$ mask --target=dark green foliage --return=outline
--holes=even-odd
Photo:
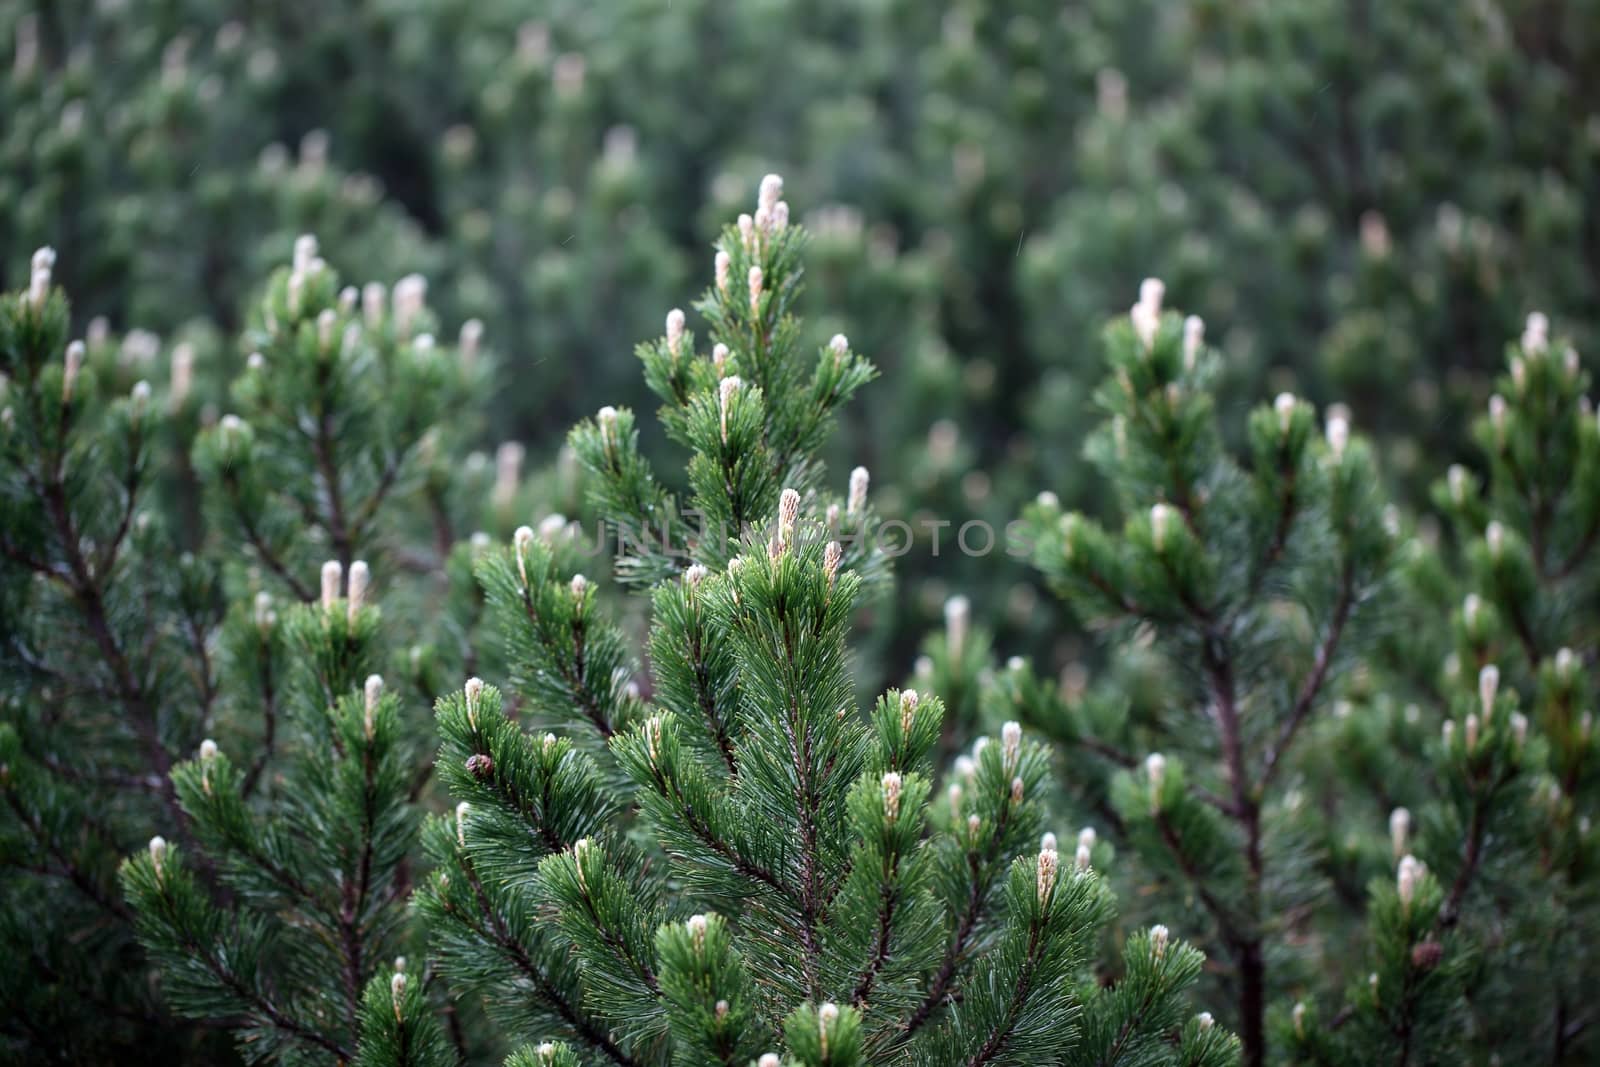
[[[1600,436],[1579,351],[1594,345],[1600,154],[1595,0],[843,2],[470,0],[306,6],[55,0],[0,9],[0,730],[0,1059],[40,1062],[695,1064],[1590,1062],[1596,1055],[1595,662]],[[1151,273],[1208,326],[1161,314],[1154,290],[1097,345],[1101,322]],[[792,219],[775,177],[735,227],[756,177],[778,167],[810,211]],[[1044,883],[1067,812],[1084,826]],[[1073,604],[1071,617],[1042,607],[1046,585]]]
[[[744,539],[771,519],[782,488],[809,495],[820,492],[821,470],[817,457],[839,409],[876,371],[852,350],[842,333],[808,359],[794,310],[801,288],[800,255],[807,241],[803,229],[789,225],[781,178],[771,174],[763,180],[757,213],[724,230],[717,246],[714,283],[698,306],[710,325],[710,350],[699,354],[680,310],[669,313],[665,339],[638,347],[647,382],[662,402],[661,419],[669,437],[692,452],[687,469],[689,495],[681,507],[640,453],[633,413],[608,406],[571,432],[570,445],[594,476],[593,503],[620,538],[619,575],[649,585],[692,564],[724,568]],[[847,506],[829,505],[827,534],[849,545],[846,565],[861,566],[873,557],[868,535],[872,528],[864,474],[854,475]]]
[[[1123,677],[1077,693],[1039,682],[1024,663],[998,676],[984,699],[1054,733],[1081,774],[1079,800],[1138,863],[1125,877],[1155,877],[1235,961],[1232,981],[1247,1060],[1282,1055],[1300,1062],[1450,1062],[1490,1053],[1521,1061],[1555,1051],[1557,1063],[1582,1060],[1587,1024],[1573,1024],[1571,993],[1594,966],[1582,948],[1552,958],[1546,945],[1585,922],[1592,900],[1581,819],[1591,785],[1591,722],[1576,711],[1589,684],[1569,643],[1583,644],[1587,618],[1570,607],[1593,579],[1590,558],[1597,433],[1577,355],[1548,339],[1544,316],[1533,316],[1477,434],[1491,460],[1487,483],[1454,466],[1433,497],[1454,523],[1455,546],[1406,539],[1394,509],[1381,508],[1370,454],[1338,412],[1327,416],[1327,447],[1311,442],[1309,408],[1287,395],[1249,418],[1250,467],[1235,466],[1218,443],[1203,391],[1208,355],[1185,342],[1176,317],[1149,318],[1150,288],[1131,317],[1107,331],[1114,380],[1099,395],[1113,422],[1093,447],[1133,511],[1120,538],[1045,499],[1030,514],[1043,570],[1080,610],[1121,632],[1137,621],[1155,638],[1153,666],[1166,681],[1152,703]],[[1519,887],[1537,880],[1562,887],[1533,901]],[[1510,989],[1539,989],[1509,1009]]]
[[[381,1001],[396,952],[403,947],[407,877],[402,868],[414,845],[417,818],[408,801],[413,771],[400,746],[399,707],[374,674],[358,685],[375,627],[375,610],[337,599],[326,605],[297,607],[281,625],[290,631],[291,656],[307,667],[287,703],[286,725],[293,739],[274,776],[271,804],[264,817],[251,809],[245,792],[246,774],[208,740],[195,760],[176,765],[172,773],[189,831],[205,850],[205,864],[230,894],[228,912],[220,911],[162,838],[153,839],[148,856],[124,864],[123,884],[137,915],[141,939],[170,981],[164,993],[176,1010],[196,1017],[241,1017],[250,1021],[238,1034],[249,1056],[297,1062],[322,1049],[348,1060],[365,1032],[397,1050],[420,1041],[420,1022],[395,1019],[399,1030],[371,1017],[373,995],[390,1015],[423,1010],[417,996],[396,998],[400,1008]],[[418,1047],[387,1063],[440,1062]]]
[[[495,425],[541,445],[602,403],[640,410],[648,394],[623,357],[703,263],[705,234],[740,207],[748,181],[778,166],[815,209],[805,220],[819,235],[805,344],[820,345],[843,323],[895,385],[870,397],[830,458],[874,469],[885,516],[1006,523],[1045,478],[1069,505],[1096,511],[1097,481],[1070,463],[1088,429],[1098,323],[1147,274],[1160,274],[1232,353],[1221,396],[1231,408],[1270,387],[1352,406],[1407,487],[1426,485],[1440,458],[1460,453],[1467,411],[1483,401],[1504,339],[1535,302],[1568,317],[1580,348],[1594,342],[1595,49],[1593,0],[1387,3],[1092,0],[1066,9],[1036,0],[947,5],[776,0],[762,4],[476,0],[349,4],[337,20],[196,0],[151,9],[96,0],[15,3],[0,18],[7,63],[0,81],[0,245],[56,244],[82,314],[203,342],[236,329],[243,296],[305,231],[323,235],[341,272],[359,266],[391,283],[404,268],[428,271],[448,322],[478,318],[517,365],[493,400]],[[1082,643],[1045,625],[1032,582],[961,556],[925,563],[921,552],[902,563],[904,597],[875,638],[894,649],[880,674],[910,655],[950,589],[963,588],[1003,640],[1021,634],[1055,666],[1080,658]]]
[[[53,252],[38,252],[31,289],[0,304],[4,435],[0,442],[3,639],[4,850],[8,953],[30,961],[7,988],[8,1041],[31,1049],[56,1030],[64,1058],[94,1062],[137,1044],[162,1057],[227,1058],[222,1036],[188,1030],[166,1012],[243,1019],[251,1055],[316,1058],[315,1048],[356,1050],[364,986],[410,938],[405,909],[415,845],[414,799],[428,787],[427,745],[406,705],[432,698],[423,654],[401,660],[378,634],[368,563],[324,564],[320,591],[310,560],[371,549],[386,591],[413,600],[435,585],[405,573],[424,500],[447,525],[461,520],[458,501],[429,498],[425,484],[463,442],[442,404],[467,397],[481,379],[416,342],[396,346],[392,320],[377,316],[362,331],[305,237],[294,269],[273,278],[253,337],[275,362],[247,369],[232,391],[252,422],[214,415],[218,381],[193,348],[175,347],[164,387],[128,381],[127,344],[67,342],[66,299],[52,285]],[[116,863],[160,830],[194,867],[173,860],[170,899],[159,880],[115,886]],[[463,655],[437,638],[464,616],[409,620],[403,631],[458,673]],[[154,981],[130,936],[136,918],[150,958],[172,974],[190,968],[170,992]],[[415,400],[387,404],[363,382],[389,373]],[[412,285],[414,326],[427,321]],[[236,921],[214,910],[223,905],[244,910]],[[242,970],[234,949],[260,958]]]
[[[179,798],[167,778],[177,747],[197,743],[211,695],[203,635],[216,624],[215,570],[208,562],[178,554],[169,525],[141,508],[150,483],[160,406],[147,382],[122,395],[102,352],[89,353],[81,342],[67,346],[67,301],[50,283],[55,254],[40,250],[30,292],[0,296],[0,374],[6,376],[0,418],[0,656],[5,668],[0,696],[0,784],[6,813],[0,824],[8,957],[27,963],[6,970],[7,1040],[32,1048],[59,1032],[64,1055],[89,1058],[143,1041],[142,1021],[163,1015],[137,980],[137,957],[113,874],[120,854],[148,836],[152,821],[177,819]],[[179,1055],[192,1039],[181,1031],[156,1036],[163,1054]],[[97,1011],[105,1025],[80,1028],[81,1016]]]
[[[1091,454],[1116,486],[1126,516],[1120,537],[1047,499],[1030,512],[1038,566],[1087,618],[1128,633],[1136,626],[1152,636],[1175,685],[1168,711],[1135,735],[1111,719],[1109,737],[1092,734],[1090,716],[1034,689],[1024,673],[1002,688],[1024,710],[1058,719],[1051,732],[1115,771],[1107,787],[1104,769],[1092,777],[1084,801],[1109,806],[1113,829],[1176,894],[1165,903],[1186,907],[1193,920],[1233,960],[1232,988],[1247,1061],[1261,1063],[1266,1002],[1276,992],[1268,965],[1280,940],[1293,937],[1282,917],[1314,902],[1318,889],[1301,865],[1294,795],[1282,793],[1281,774],[1293,764],[1296,738],[1329,698],[1381,599],[1391,553],[1371,450],[1350,436],[1345,415],[1329,416],[1327,446],[1313,443],[1311,408],[1286,393],[1248,420],[1249,467],[1233,461],[1222,442],[1209,387],[1218,358],[1202,345],[1200,322],[1161,312],[1162,283],[1149,279],[1128,319],[1114,323],[1105,334],[1112,377],[1097,395],[1110,420],[1091,443]],[[1148,756],[1119,747],[1131,739],[1154,749]]]
[[[421,893],[445,976],[460,990],[482,996],[517,1039],[566,1038],[591,1062],[771,1065],[781,1043],[793,1064],[974,1064],[1030,1062],[1077,1046],[1074,1022],[1094,981],[1094,953],[1112,898],[1087,861],[1062,867],[1051,836],[1039,845],[1049,759],[1013,722],[958,763],[940,804],[931,802],[944,713],[938,699],[892,689],[867,716],[857,709],[845,641],[868,578],[883,567],[869,543],[847,550],[837,537],[870,521],[861,484],[842,509],[761,479],[813,479],[815,396],[792,388],[796,366],[808,364],[783,313],[744,336],[729,328],[741,317],[710,298],[707,311],[733,343],[707,361],[674,315],[665,342],[641,348],[647,374],[664,392],[667,427],[694,451],[689,468],[724,472],[698,486],[696,499],[740,520],[741,538],[679,526],[635,450],[632,417],[609,410],[574,432],[575,449],[596,474],[596,502],[619,527],[669,516],[668,540],[619,558],[619,575],[635,584],[654,574],[650,705],[636,716],[623,634],[586,578],[565,578],[572,561],[526,528],[478,567],[508,642],[512,682],[540,720],[565,710],[571,728],[604,744],[597,758],[550,733],[538,740],[513,721],[499,693],[476,678],[438,704],[442,775],[461,807],[427,834],[439,871]],[[1112,1029],[1124,1027],[1160,1062],[1178,1062],[1182,993],[1198,974],[1198,953],[1163,938],[1157,946],[1129,947],[1139,957],[1171,951],[1187,963],[1140,996],[1104,1000],[1098,1010]],[[735,268],[747,263],[730,245],[764,256],[757,312],[769,294],[793,292],[800,235],[775,218],[777,179],[768,178],[750,245],[729,229],[721,250]],[[737,370],[781,383],[769,408],[752,385],[721,385],[715,373]],[[823,374],[850,358],[843,344],[822,352]]]

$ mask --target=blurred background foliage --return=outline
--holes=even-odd
[[[314,0],[25,0],[0,6],[0,225],[0,288],[20,288],[30,249],[53,244],[81,333],[116,331],[126,363],[153,362],[177,343],[193,344],[200,372],[224,381],[244,362],[236,337],[249,296],[302,232],[316,232],[330,264],[355,281],[423,272],[445,331],[479,317],[502,370],[485,446],[514,439],[543,466],[574,420],[609,402],[650,410],[631,348],[659,332],[667,308],[689,307],[710,275],[711,239],[768,170],[784,174],[790,202],[814,234],[806,315],[818,342],[839,330],[884,373],[848,414],[829,464],[837,486],[856,463],[872,469],[878,511],[889,518],[949,520],[935,559],[928,529],[901,563],[897,600],[875,611],[884,669],[903,672],[950,594],[966,593],[1002,651],[1033,649],[1069,672],[1083,651],[1023,568],[999,555],[970,559],[952,546],[961,523],[982,518],[998,533],[1041,488],[1094,513],[1106,495],[1080,458],[1105,317],[1132,303],[1143,276],[1164,277],[1171,303],[1199,314],[1229,359],[1222,402],[1236,412],[1279,388],[1350,407],[1357,428],[1375,435],[1400,498],[1422,505],[1421,488],[1465,448],[1466,411],[1480,409],[1508,340],[1537,306],[1585,351],[1595,343],[1600,269],[1600,0],[965,0],[936,6],[913,0],[369,0],[333,5]]]

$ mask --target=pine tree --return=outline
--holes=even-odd
[[[5,955],[25,965],[6,968],[7,1039],[24,1047],[59,1048],[69,1059],[131,1046],[142,1038],[164,1036],[144,1024],[162,1014],[136,980],[137,954],[129,936],[130,911],[115,887],[115,860],[132,842],[147,837],[151,820],[178,814],[178,796],[166,778],[180,739],[200,733],[210,680],[203,637],[215,623],[215,576],[201,559],[178,555],[158,518],[141,509],[151,479],[150,456],[159,447],[163,408],[149,382],[120,383],[108,352],[67,341],[67,301],[52,284],[56,253],[47,248],[34,253],[28,290],[0,296],[0,355],[5,397],[0,402],[0,586],[5,688],[0,736]],[[174,1036],[167,1047],[174,1056],[188,1039]]]
[[[1449,524],[1447,541],[1420,528],[1401,555],[1406,617],[1378,656],[1378,683],[1330,740],[1347,756],[1328,767],[1329,791],[1379,798],[1388,805],[1389,859],[1399,870],[1374,888],[1370,940],[1373,969],[1319,1025],[1303,1025],[1293,1045],[1307,1061],[1335,1063],[1356,1054],[1408,1062],[1453,1062],[1491,1054],[1507,1062],[1579,1063],[1593,1058],[1595,1042],[1581,992],[1596,981],[1596,959],[1588,944],[1566,935],[1594,923],[1592,822],[1595,803],[1594,691],[1586,649],[1594,646],[1593,618],[1580,606],[1593,600],[1600,431],[1585,393],[1590,381],[1570,343],[1550,336],[1547,318],[1535,312],[1507,354],[1506,371],[1473,430],[1482,452],[1480,472],[1456,465],[1434,486],[1433,503]],[[1375,824],[1385,817],[1382,808],[1361,814]]]
[[[1111,378],[1096,395],[1109,418],[1092,439],[1090,455],[1117,493],[1126,520],[1119,535],[1045,497],[1029,513],[1037,565],[1083,617],[1122,638],[1153,642],[1168,689],[1151,715],[1133,716],[1108,693],[1091,700],[1039,683],[1025,665],[1013,666],[997,682],[1003,700],[1062,739],[1080,794],[1158,883],[1161,906],[1188,916],[1199,942],[1229,963],[1227,980],[1247,1064],[1265,1062],[1268,1004],[1311,974],[1292,949],[1323,887],[1307,856],[1301,794],[1292,787],[1302,731],[1340,693],[1346,665],[1374,620],[1393,552],[1370,448],[1351,434],[1346,415],[1328,413],[1325,443],[1316,440],[1313,408],[1288,393],[1248,417],[1248,461],[1237,460],[1224,445],[1210,388],[1221,358],[1203,344],[1203,323],[1162,309],[1162,283],[1151,278],[1130,313],[1104,333]]]
[[[271,646],[296,669],[285,683],[282,713],[294,743],[274,767],[271,798],[264,811],[250,802],[261,764],[237,765],[211,740],[202,741],[196,758],[176,765],[171,777],[200,855],[229,897],[221,905],[178,847],[156,835],[144,854],[123,864],[121,879],[143,944],[161,971],[163,997],[179,1012],[200,1018],[224,1018],[251,1059],[290,1063],[335,1061],[398,1065],[451,1063],[453,1056],[422,989],[406,969],[408,869],[418,824],[412,797],[414,772],[399,701],[385,692],[383,678],[369,671],[379,650],[377,609],[366,603],[366,566],[358,561],[341,591],[342,568],[333,560],[323,570],[323,599],[316,605],[295,605],[282,620],[270,613],[250,621],[260,632],[241,639]]]
[[[1096,982],[1097,947],[1114,902],[1086,852],[1063,864],[1053,835],[1040,836],[1048,752],[1011,723],[933,797],[943,709],[938,698],[890,689],[865,717],[856,710],[845,645],[858,597],[885,569],[871,536],[866,471],[857,471],[842,502],[823,497],[814,456],[834,408],[872,374],[842,336],[807,357],[793,315],[805,234],[790,224],[779,178],[764,179],[757,212],[722,233],[713,283],[699,307],[710,328],[710,351],[698,350],[680,311],[668,315],[666,336],[639,349],[668,434],[687,449],[692,525],[638,451],[633,413],[607,408],[572,432],[599,510],[624,537],[618,577],[648,591],[652,610],[648,693],[623,629],[603,611],[593,582],[572,572],[577,546],[524,529],[478,566],[506,642],[514,699],[476,678],[438,704],[439,769],[459,807],[424,831],[436,871],[418,896],[435,929],[435,955],[455,990],[478,994],[513,1035],[569,1042],[524,1049],[510,1063],[767,1064],[1107,1062],[1228,1063],[1236,1041],[1204,1015],[1185,1021],[1183,991],[1198,978],[1203,956],[1159,926],[1129,940],[1114,983]]]
[[[169,1058],[227,1056],[213,1037],[175,1025],[166,1013],[248,1020],[243,1047],[293,1059],[312,1047],[354,1049],[362,992],[411,932],[403,916],[415,835],[413,801],[429,782],[424,729],[402,710],[433,699],[429,668],[457,675],[464,659],[444,637],[472,619],[472,605],[377,637],[373,576],[402,603],[439,595],[438,563],[407,574],[432,524],[430,505],[456,525],[472,512],[432,492],[474,420],[454,417],[479,389],[488,365],[469,329],[456,353],[433,345],[419,278],[402,282],[391,314],[381,285],[369,288],[364,313],[305,239],[268,287],[245,345],[254,352],[231,390],[235,411],[204,425],[218,375],[185,343],[173,347],[164,385],[129,381],[126,343],[67,341],[67,301],[52,284],[54,252],[36,253],[30,289],[0,303],[4,438],[0,438],[0,594],[4,599],[0,741],[6,954],[29,964],[6,972],[7,1038],[75,1061],[113,1058],[135,1047]],[[155,833],[172,839],[126,869],[123,899],[115,866]],[[132,936],[134,927],[165,978],[159,1002]],[[398,657],[396,636],[429,652]],[[341,554],[323,565],[319,592],[314,552]],[[341,963],[321,974],[319,949]],[[395,684],[381,700],[380,669]]]

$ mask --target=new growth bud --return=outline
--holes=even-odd
[[[321,603],[323,608],[328,611],[332,611],[340,598],[340,589],[342,582],[342,566],[337,560],[329,560],[323,564],[321,571]]]
[[[1577,656],[1571,648],[1563,647],[1556,652],[1554,663],[1557,674],[1562,681],[1569,682],[1575,677],[1578,664]]]
[[[900,701],[901,727],[903,734],[909,734],[913,725],[915,713],[919,703],[919,693],[914,689],[908,689],[901,692]]]
[[[647,719],[644,729],[647,747],[647,752],[652,765],[656,764],[659,758],[662,737],[663,721],[661,715],[653,715]]]
[[[347,617],[353,623],[364,606],[367,592],[370,584],[370,570],[365,561],[357,560],[351,563],[348,579],[348,596]]]
[[[1495,394],[1489,398],[1488,407],[1490,423],[1496,445],[1500,447],[1504,447],[1508,415],[1508,406],[1503,396]]]
[[[387,300],[387,291],[381,283],[369,282],[362,288],[361,300],[363,319],[368,327],[375,330],[383,324]]]
[[[1164,958],[1169,942],[1169,929],[1164,925],[1158,924],[1151,927],[1149,932],[1152,950],[1157,959]]]
[[[1524,353],[1530,355],[1542,354],[1548,350],[1548,317],[1541,312],[1533,311],[1527,317],[1521,340],[1521,347]]]
[[[1044,847],[1039,854],[1037,864],[1037,896],[1041,906],[1047,904],[1055,886],[1058,870],[1058,854],[1054,847]]]
[[[781,199],[783,192],[783,179],[779,174],[769,173],[760,182],[758,194],[758,208],[771,210]]]
[[[366,736],[370,739],[374,736],[375,728],[375,713],[383,692],[383,680],[379,674],[372,674],[367,677],[364,686],[364,727]]]
[[[970,600],[964,596],[958,595],[949,598],[944,604],[947,650],[952,658],[961,658],[970,626]]]
[[[1203,320],[1199,316],[1191,315],[1185,319],[1183,330],[1183,356],[1185,370],[1192,371],[1197,363],[1199,353],[1203,344],[1205,328]]]
[[[1279,428],[1281,433],[1287,435],[1290,429],[1297,405],[1297,401],[1294,395],[1288,392],[1282,392],[1275,398],[1274,407],[1278,421]]]
[[[823,561],[824,573],[830,589],[834,585],[842,560],[843,550],[841,544],[837,541],[830,541],[825,548]]]
[[[393,289],[392,299],[396,334],[401,337],[409,337],[414,323],[423,310],[426,298],[427,283],[425,278],[419,274],[411,274],[397,281]]]
[[[276,616],[271,595],[263,590],[257,593],[254,602],[254,620],[259,630],[264,633],[269,632],[276,622]]]
[[[817,1011],[819,1046],[825,1060],[828,1056],[830,1034],[837,1024],[840,1012],[838,1006],[831,1002],[824,1002]]]
[[[464,686],[464,697],[469,725],[473,728],[477,729],[477,716],[479,703],[485,684],[482,679],[475,676],[468,679]]]
[[[1499,683],[1499,671],[1496,665],[1491,664],[1483,667],[1479,674],[1479,695],[1483,715],[1486,720],[1492,717]]]
[[[495,463],[496,474],[491,497],[498,506],[503,507],[510,505],[514,498],[521,479],[521,471],[526,449],[521,443],[513,441],[501,442],[496,452]]]
[[[1157,503],[1150,509],[1150,521],[1152,545],[1157,552],[1164,551],[1172,526],[1178,519],[1177,509],[1167,503]]]
[[[303,234],[296,238],[293,248],[292,269],[299,272],[305,272],[316,258],[319,250],[317,238],[311,234]]]
[[[891,823],[897,819],[902,788],[902,778],[897,772],[887,772],[881,779],[882,796],[886,820]]]
[[[1003,764],[1008,769],[1014,769],[1018,764],[1020,757],[1021,736],[1022,732],[1020,724],[1014,721],[1008,721],[1001,727]]]
[[[703,951],[708,927],[708,921],[705,914],[695,914],[688,919],[686,925],[697,953]]]
[[[36,309],[42,307],[46,300],[51,285],[53,268],[56,261],[56,254],[53,248],[47,246],[37,249],[32,257],[28,302]]]
[[[1485,540],[1492,560],[1497,562],[1504,556],[1505,542],[1505,528],[1499,521],[1491,521],[1485,531]]]
[[[858,466],[852,470],[849,481],[849,490],[847,504],[847,515],[853,518],[862,514],[866,507],[870,476],[866,467]]]
[[[148,408],[152,390],[148,381],[140,380],[133,387],[130,394],[131,411],[135,422],[140,421]]]
[[[685,328],[685,317],[682,310],[675,308],[667,313],[665,325],[667,346],[670,354],[676,357],[679,353]]]
[[[151,838],[148,845],[149,852],[154,870],[159,881],[163,873],[163,865],[166,857],[168,846],[166,840],[158,835]]]
[[[727,296],[728,285],[731,268],[731,258],[726,251],[718,250],[714,259],[714,270],[715,284],[718,291],[723,297]]]
[[[513,539],[514,552],[518,569],[519,576],[524,587],[528,586],[527,563],[527,555],[532,545],[534,538],[534,532],[530,527],[523,525],[516,530]]]
[[[458,345],[459,353],[463,363],[469,367],[474,364],[479,351],[484,330],[483,323],[477,319],[469,319],[462,324],[458,337]]]
[[[1134,330],[1142,346],[1147,350],[1153,347],[1154,341],[1159,328],[1164,292],[1164,284],[1157,278],[1148,278],[1141,284],[1139,300],[1129,312]]]
[[[1349,437],[1349,424],[1348,417],[1344,415],[1330,412],[1327,418],[1325,430],[1327,442],[1334,460],[1341,459],[1347,446]]]
[[[66,347],[62,387],[62,401],[64,405],[71,402],[76,382],[80,375],[86,352],[85,343],[80,340],[75,340]]]
[[[407,976],[402,972],[398,971],[391,977],[391,996],[394,1013],[397,1021],[403,1018],[402,1005],[407,986]]]
[[[763,293],[764,277],[762,269],[758,266],[752,266],[748,273],[748,287],[751,312],[753,316],[759,315],[761,298]]]
[[[1406,854],[1411,823],[1411,816],[1409,810],[1403,807],[1397,807],[1391,813],[1389,820],[1389,830],[1393,852],[1397,858]]]
[[[778,519],[778,537],[780,545],[785,550],[793,546],[795,537],[800,506],[800,494],[792,488],[784,488],[780,497]]]
[[[1401,858],[1397,871],[1397,890],[1402,905],[1408,909],[1415,896],[1417,888],[1426,870],[1425,866],[1412,855],[1408,854]]]
[[[1154,810],[1159,810],[1166,765],[1166,758],[1160,753],[1152,753],[1145,759],[1145,768],[1148,779],[1152,806]]]
[[[728,429],[729,413],[734,398],[742,386],[742,380],[737,376],[729,376],[721,380],[719,384],[719,404],[721,436],[725,445],[728,441],[729,433]]]
[[[171,355],[169,377],[169,400],[171,408],[175,410],[183,406],[192,388],[195,354],[193,345],[185,342],[175,345]]]

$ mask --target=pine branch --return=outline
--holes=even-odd
[[[361,918],[365,912],[373,871],[373,855],[375,770],[372,746],[362,748],[363,787],[359,829],[360,853],[354,878],[342,879],[342,898],[338,915],[338,928],[345,961],[344,978],[347,1003],[347,1025],[352,1032],[356,1031],[363,993],[362,986],[366,966]]]
[[[64,878],[89,900],[112,917],[126,921],[132,919],[132,914],[123,902],[105,893],[94,878],[80,866],[72,856],[63,850],[33,812],[24,807],[14,788],[4,788],[6,801],[22,825],[26,826],[40,846],[59,866],[59,871],[44,867],[32,869],[37,873]]]
[[[1265,757],[1259,787],[1264,791],[1271,782],[1294,737],[1312,710],[1336,655],[1347,622],[1354,605],[1354,573],[1352,563],[1347,559],[1342,567],[1337,596],[1324,638],[1316,651],[1310,671],[1302,683],[1288,717],[1280,728],[1278,735]]]
[[[969,943],[981,920],[994,883],[1000,872],[996,865],[1005,836],[1005,828],[1010,808],[1002,806],[998,822],[982,854],[972,850],[967,850],[968,892],[952,937],[923,999],[907,1020],[896,1042],[897,1046],[910,1039],[927,1023],[942,1006],[955,981]]]
[[[245,776],[242,787],[242,794],[247,797],[254,793],[264,771],[275,755],[278,711],[274,678],[272,648],[268,642],[261,641],[257,658],[257,675],[261,699],[263,728],[263,733],[259,748]]]
[[[158,840],[152,843],[151,855],[128,861],[123,868],[124,883],[136,904],[148,943],[158,944],[160,939],[170,937],[188,965],[196,965],[217,984],[217,990],[207,995],[214,998],[218,991],[290,1038],[325,1050],[344,1062],[355,1054],[343,1044],[296,1017],[229,963],[232,953],[219,950],[215,940],[220,932],[220,916],[200,899],[193,878],[179,866],[177,854]],[[242,953],[247,960],[255,955],[247,949]],[[185,986],[191,986],[193,978],[184,977]]]
[[[460,861],[462,869],[466,871],[479,911],[486,925],[472,927],[487,942],[498,947],[532,985],[542,1000],[550,1005],[579,1038],[621,1067],[642,1067],[639,1063],[620,1049],[596,1022],[580,1012],[561,990],[555,987],[510,931],[494,908],[470,859],[463,856]]]

